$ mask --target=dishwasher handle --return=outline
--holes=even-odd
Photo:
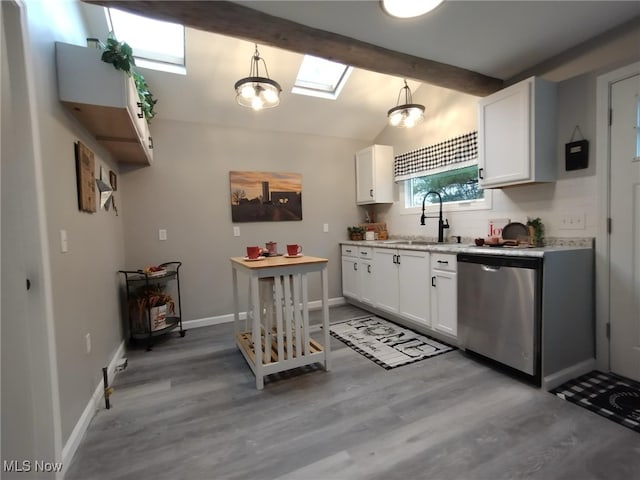
[[[499,266],[495,266],[487,265],[483,264],[481,267],[483,271],[488,272],[497,272],[499,271],[501,267]]]

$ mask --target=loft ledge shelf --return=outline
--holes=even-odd
[[[148,123],[142,114],[137,91],[133,78],[101,60],[101,50],[80,46],[56,42],[56,57],[59,99],[87,129],[113,156],[118,163],[148,166],[153,162],[153,142],[150,133]]]

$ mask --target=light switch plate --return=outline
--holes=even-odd
[[[233,229],[233,236],[235,237],[239,237],[240,235],[240,227],[236,226],[234,226]]]
[[[158,236],[160,241],[166,241],[167,239],[167,230],[165,229],[159,229],[158,232]]]
[[[67,253],[68,251],[68,241],[67,232],[65,229],[61,229],[60,232],[60,249],[62,253]]]

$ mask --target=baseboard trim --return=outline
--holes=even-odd
[[[183,322],[183,329],[189,329],[197,328],[234,322],[234,314],[225,314],[212,317],[206,317],[198,319],[188,320]],[[344,297],[335,297],[328,300],[329,307],[346,304]],[[309,302],[309,310],[318,310],[322,308],[322,302],[319,300]],[[245,320],[247,317],[247,312],[240,312],[240,320]]]
[[[549,391],[559,386],[568,381],[590,372],[596,369],[596,359],[592,358],[581,362],[547,376],[542,379],[542,388],[547,391]]]
[[[96,387],[93,394],[66,442],[62,450],[63,476],[67,466],[69,466],[88,428],[91,421],[99,409],[101,404],[104,400],[104,385],[101,376],[101,380]],[[115,375],[116,364],[125,355],[125,341],[123,340],[112,357],[107,367],[109,382],[110,384]]]

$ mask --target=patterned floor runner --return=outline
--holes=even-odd
[[[550,392],[565,400],[572,402],[640,433],[640,383],[609,373],[604,373],[597,371],[592,372],[570,381],[555,389]]]
[[[337,338],[361,354],[372,360],[386,369],[390,369],[422,360],[453,350],[455,348],[375,316],[366,316],[330,325],[330,334]]]

